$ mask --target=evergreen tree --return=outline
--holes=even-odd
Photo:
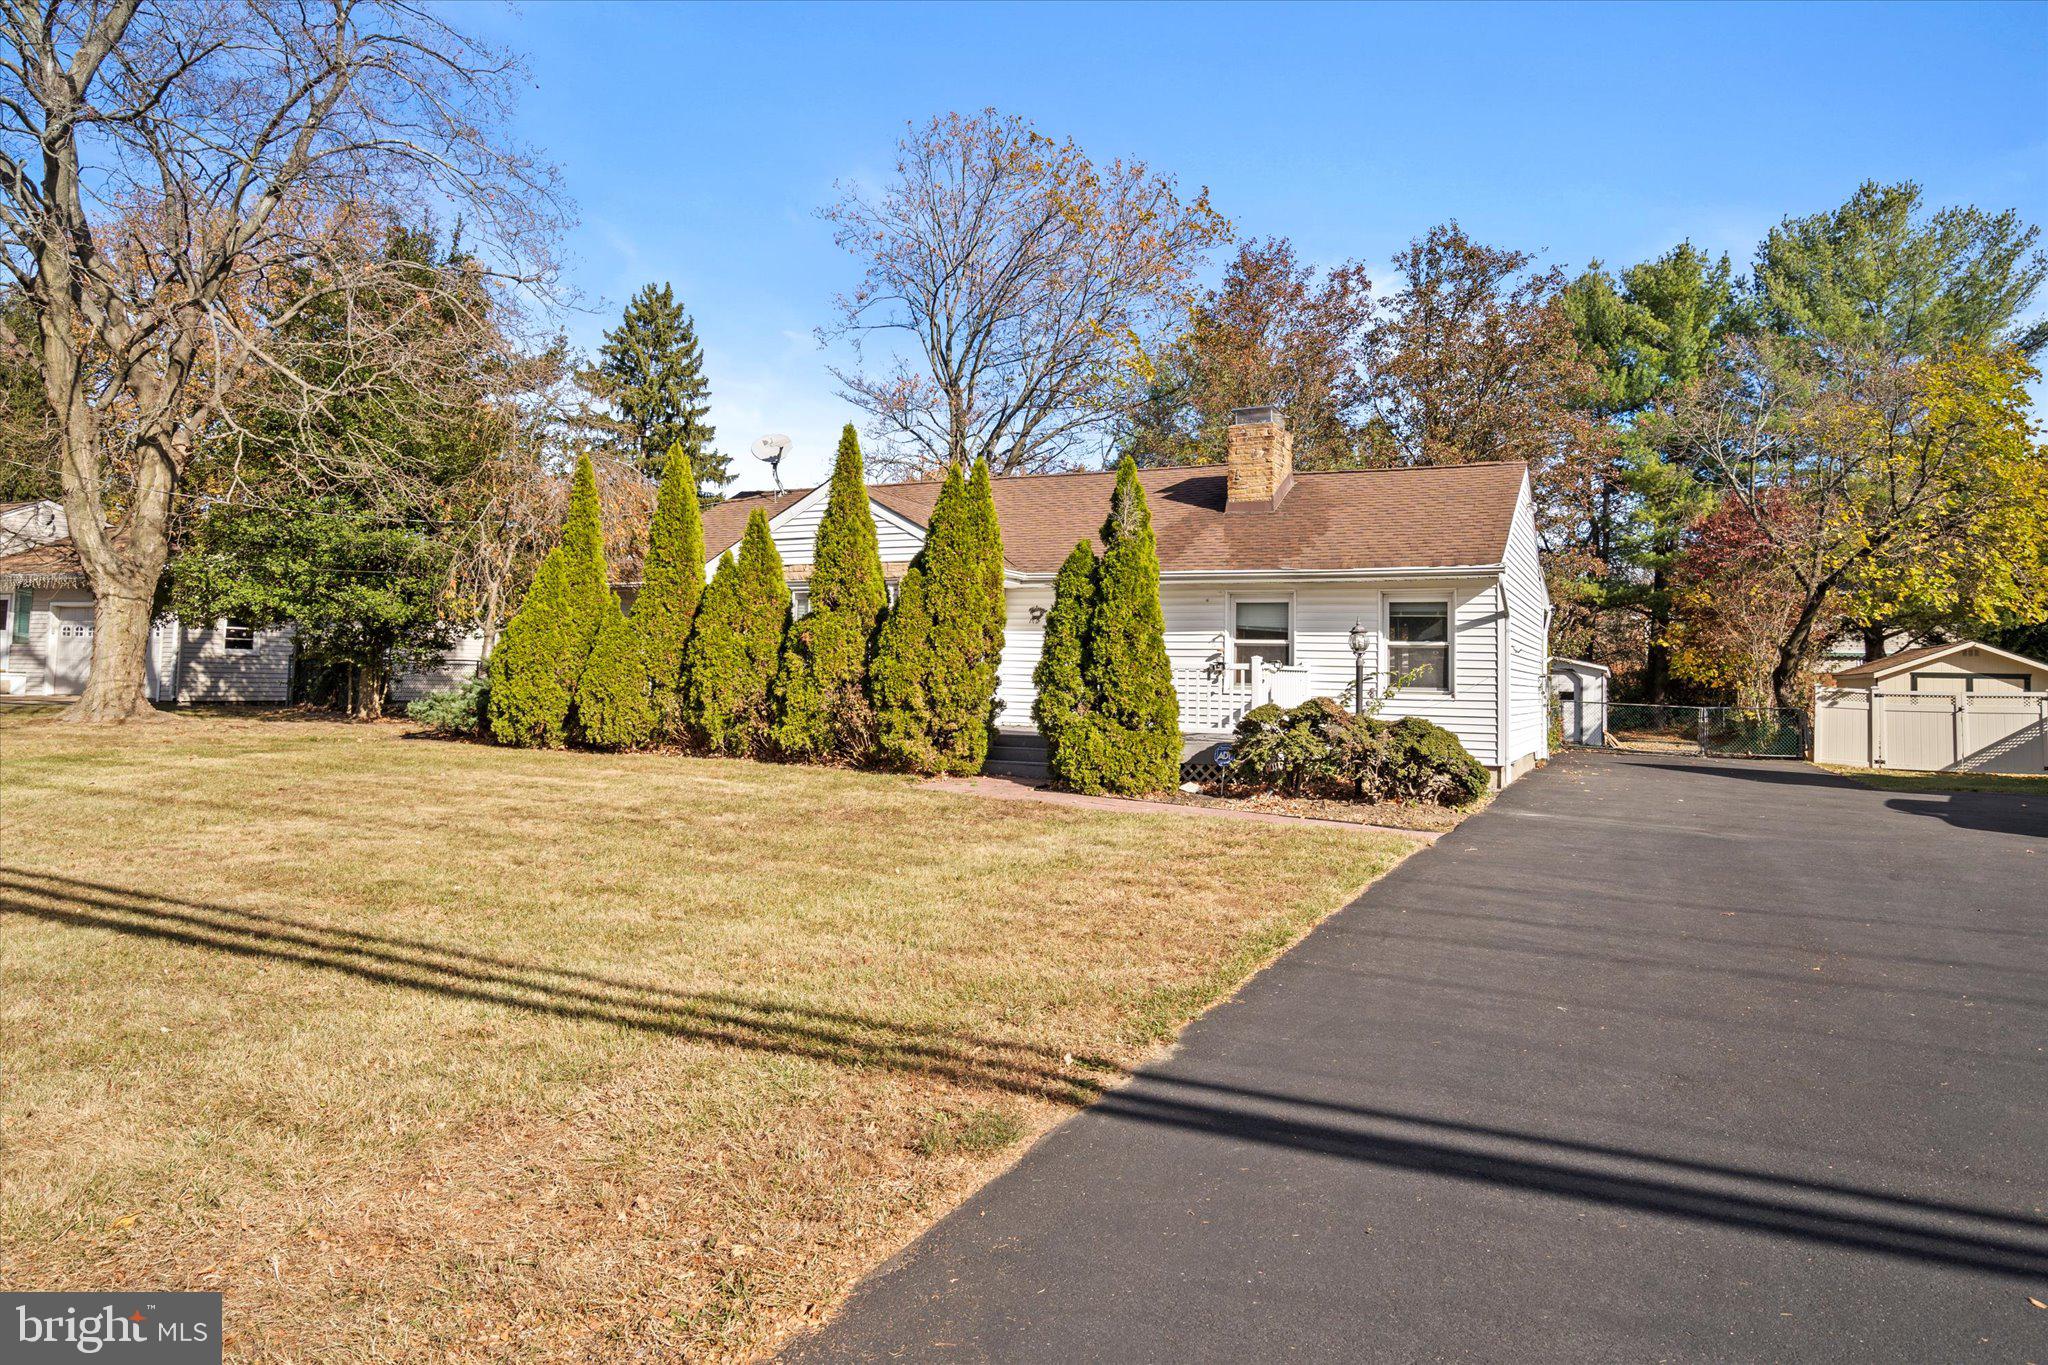
[[[562,542],[546,556],[526,597],[500,637],[490,661],[492,732],[502,743],[556,747],[577,730],[574,712],[578,686],[599,633],[618,607],[607,580],[602,527],[594,470],[587,454],[579,457],[573,476]]]
[[[577,689],[577,716],[581,741],[599,749],[622,750],[644,747],[654,732],[655,712],[648,673],[639,636],[613,598],[608,618],[598,635]]]
[[[727,459],[711,447],[715,429],[708,423],[709,385],[703,371],[702,350],[689,314],[675,298],[670,285],[649,285],[640,290],[628,305],[619,325],[606,333],[596,366],[582,376],[587,386],[619,412],[618,433],[643,471],[651,477],[660,476],[667,450],[680,444],[700,482],[715,489],[731,482]]]
[[[566,741],[574,678],[564,664],[572,655],[568,625],[573,614],[568,564],[560,546],[545,556],[516,613],[502,631],[488,661],[488,716],[491,735],[498,743],[528,747],[558,748]]]
[[[782,563],[769,534],[765,515],[758,509],[751,513],[736,561],[729,551],[723,556],[701,603],[695,629],[685,653],[685,711],[698,741],[715,752],[744,756],[765,752],[771,732],[770,694],[788,621],[790,597]]]
[[[1989,349],[2012,343],[2031,353],[2048,341],[2048,322],[2023,321],[2048,275],[2048,257],[2036,248],[2039,231],[2010,210],[1992,215],[1974,206],[1948,207],[1924,214],[1921,187],[1909,182],[1887,185],[1873,181],[1862,184],[1850,200],[1831,213],[1787,219],[1768,234],[1756,257],[1753,292],[1764,322],[1772,329],[1826,346],[1867,348],[1922,358],[1956,345]]]
[[[1001,547],[986,466],[977,469],[972,487],[956,465],[949,470],[929,523],[926,540],[900,585],[896,605],[885,618],[878,637],[872,675],[880,752],[889,762],[916,772],[979,772],[986,753],[1002,637]]]
[[[1082,672],[1088,703],[1087,713],[1062,730],[1061,779],[1078,790],[1133,794],[1162,790],[1178,781],[1182,744],[1176,695],[1164,642],[1157,555],[1146,502],[1134,462],[1127,457],[1120,463],[1111,512],[1102,532],[1104,550],[1095,572],[1095,598],[1084,637]]]
[[[1048,747],[1048,767],[1053,776],[1066,782],[1061,746],[1062,737],[1087,714],[1088,695],[1083,675],[1085,639],[1094,607],[1096,587],[1096,557],[1088,542],[1078,542],[1056,576],[1053,604],[1045,620],[1041,656],[1033,675],[1035,694],[1032,718]]]
[[[807,614],[791,624],[776,682],[776,748],[793,758],[858,761],[868,756],[874,745],[874,715],[867,694],[868,661],[876,625],[887,604],[886,588],[857,436],[851,423],[844,428],[830,484],[827,506],[816,535]]]
[[[682,735],[683,654],[704,589],[705,546],[696,481],[689,457],[679,444],[669,447],[650,531],[641,589],[634,602],[631,620],[649,682],[655,737],[674,740]]]

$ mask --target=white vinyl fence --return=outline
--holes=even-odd
[[[1925,771],[1951,770],[2036,774],[2048,772],[2048,693],[1939,694],[1823,688],[1817,690],[1815,713],[1815,762],[1840,766]]]

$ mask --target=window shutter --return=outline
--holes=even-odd
[[[30,616],[33,606],[33,590],[26,587],[20,587],[15,590],[14,598],[12,632],[15,641],[25,642],[29,639]]]

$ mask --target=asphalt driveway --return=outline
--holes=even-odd
[[[2048,802],[2005,795],[1907,796],[1868,790],[1799,765],[1575,754],[1520,782],[1490,809],[1406,864],[1189,1031],[1175,1053],[1064,1126],[867,1284],[825,1333],[793,1347],[789,1358],[1058,1360],[2048,1360],[2048,1254]]]

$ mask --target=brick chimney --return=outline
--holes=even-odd
[[[1293,474],[1292,438],[1277,407],[1263,406],[1233,409],[1227,435],[1227,464],[1228,476],[1226,511],[1277,509],[1291,487]]]

